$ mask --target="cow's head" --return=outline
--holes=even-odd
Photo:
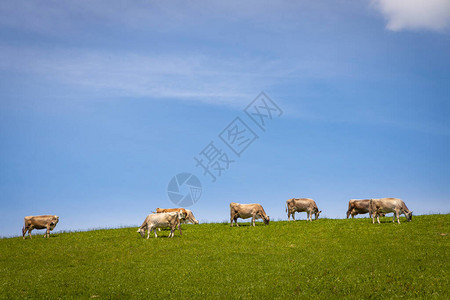
[[[55,215],[55,217],[54,215],[50,224],[50,230],[53,230],[58,222],[59,222],[59,217]]]
[[[139,228],[137,231],[139,234],[140,232],[141,237],[144,238],[145,234],[145,230],[143,228]]]
[[[269,225],[270,217],[269,216],[265,216],[264,218],[263,216],[263,220],[265,224],[265,225]]]
[[[352,212],[351,210],[348,210],[346,214],[346,218],[348,219]]]
[[[407,213],[405,213],[405,214],[407,221],[411,221],[412,220],[412,216],[413,212],[411,211]]]
[[[194,218],[193,216],[189,215],[187,219],[190,223],[195,224],[199,224],[199,221]]]
[[[199,224],[199,221],[195,219],[194,215],[193,215],[192,211],[188,210],[186,210],[187,214],[186,219],[187,217],[187,221],[191,222],[193,224]]]
[[[316,209],[315,216],[315,220],[317,220],[318,219],[320,214],[322,211],[317,211]]]

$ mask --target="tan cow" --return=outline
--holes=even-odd
[[[177,227],[179,228],[180,235],[182,234],[181,230],[181,226],[179,226],[182,217],[182,213],[178,211],[178,212],[163,213],[151,214],[148,215],[140,227],[137,231],[143,239],[145,235],[145,230],[147,230],[147,239],[149,239],[150,232],[153,230],[156,238],[157,238],[156,228],[164,228],[169,227],[171,231],[168,238],[174,237],[174,232]]]
[[[286,211],[288,214],[288,221],[290,221],[290,215],[292,214],[293,219],[295,222],[295,212],[307,212],[307,220],[313,221],[312,220],[312,214],[315,214],[315,220],[317,220],[319,216],[322,211],[319,211],[317,206],[314,200],[307,198],[301,198],[299,199],[293,198],[286,201]]]
[[[24,226],[22,230],[23,235],[23,239],[25,239],[25,236],[27,232],[28,231],[30,239],[32,238],[31,233],[32,229],[46,229],[46,233],[43,237],[49,237],[49,233],[54,229],[56,225],[59,221],[59,217],[55,215],[41,215],[39,216],[26,216],[24,219]]]
[[[182,216],[181,223],[185,224],[190,223],[195,224],[199,224],[198,220],[196,220],[191,210],[186,209],[182,208],[171,208],[167,209],[157,208],[155,213],[179,212],[178,211],[182,212]]]
[[[183,208],[170,208],[166,209],[162,208],[157,208],[156,211],[156,213],[160,213],[177,212],[179,211],[185,214],[186,215],[187,213],[185,209]]]
[[[369,212],[369,205],[370,199],[366,199],[360,200],[353,199],[349,201],[347,215],[347,220],[351,214],[352,218],[355,218],[353,217],[359,214],[364,214],[369,213],[369,217],[371,218],[372,216],[371,212]],[[381,216],[385,216],[384,212],[383,214],[382,212]]]
[[[412,220],[412,211],[410,211],[402,200],[397,198],[381,198],[379,199],[370,199],[369,207],[369,211],[372,215],[373,223],[375,223],[375,216],[377,219],[378,223],[380,223],[379,217],[381,213],[387,213],[394,212],[393,220],[394,224],[396,216],[398,224],[400,224],[399,217],[400,214],[404,214],[408,222]]]
[[[230,215],[231,227],[233,227],[233,221],[239,227],[237,220],[239,218],[246,219],[252,217],[252,225],[255,226],[255,219],[262,218],[265,224],[268,225],[270,220],[270,216],[267,216],[263,208],[260,204],[240,204],[232,202],[230,204]]]

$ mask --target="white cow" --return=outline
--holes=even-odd
[[[149,214],[144,221],[140,227],[137,231],[143,239],[145,235],[145,230],[147,230],[147,239],[149,239],[150,232],[153,230],[156,238],[157,238],[156,228],[164,228],[168,227],[171,229],[170,233],[168,237],[170,238],[174,236],[174,232],[178,225],[180,235],[182,235],[180,222],[183,217],[181,212],[173,212],[169,213],[165,213]]]
[[[393,220],[394,224],[396,216],[398,224],[400,224],[399,217],[400,214],[404,214],[408,222],[412,220],[412,211],[410,211],[402,200],[397,198],[381,198],[379,199],[370,199],[369,209],[369,213],[372,214],[373,223],[375,223],[375,216],[377,219],[378,223],[380,223],[379,216],[382,213],[387,213],[394,212]]]

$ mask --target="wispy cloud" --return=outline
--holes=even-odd
[[[425,29],[438,31],[450,28],[450,0],[372,0],[372,5],[383,14],[387,20],[386,28],[393,31],[410,30]]]
[[[269,61],[256,58],[239,59],[211,57],[205,55],[187,54],[168,54],[142,55],[126,52],[113,52],[89,50],[47,49],[17,48],[5,46],[0,47],[0,53],[3,58],[0,62],[0,70],[32,75],[59,83],[74,85],[83,88],[115,91],[116,95],[140,97],[144,96],[154,98],[173,98],[198,101],[213,104],[237,105],[241,106],[262,89],[270,87],[275,78],[286,76],[290,73],[277,60]]]

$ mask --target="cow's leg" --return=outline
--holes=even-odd
[[[235,221],[234,215],[232,212],[230,218],[230,223],[231,225],[229,226],[233,227],[233,221]]]
[[[292,216],[294,222],[295,220],[295,211],[292,211]]]
[[[237,227],[239,227],[239,224],[237,222],[238,216],[235,216],[234,218],[234,222]]]
[[[29,234],[30,239],[32,239],[31,232],[33,229],[34,228],[30,227],[28,232]]]
[[[399,218],[400,214],[400,211],[397,210],[396,212],[398,225],[399,224],[400,224]]]
[[[288,207],[288,213],[287,211],[288,217],[288,221],[290,221],[290,218],[291,212]]]
[[[181,227],[181,223],[179,223],[178,226],[179,232],[181,236],[182,234]]]
[[[378,211],[376,215],[377,221],[380,225],[379,215]]]
[[[396,212],[394,210],[392,222],[395,223]]]
[[[23,238],[25,241],[25,236],[28,230],[28,228],[24,228],[23,231]]]

